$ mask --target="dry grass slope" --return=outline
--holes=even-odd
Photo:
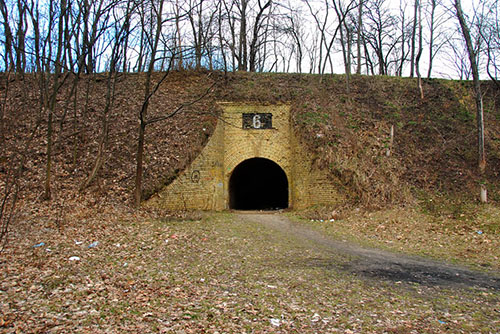
[[[475,113],[468,82],[424,80],[425,99],[420,99],[415,80],[390,77],[352,76],[348,94],[343,75],[319,77],[315,75],[232,73],[225,76],[221,73],[173,72],[152,99],[149,114],[153,117],[163,115],[187,101],[193,100],[215,81],[216,85],[211,94],[175,117],[152,125],[147,129],[146,142],[144,193],[147,197],[169,182],[192,161],[200,151],[214,128],[218,111],[216,101],[248,101],[264,103],[291,103],[294,128],[304,145],[316,154],[318,167],[329,170],[332,179],[348,195],[351,204],[375,208],[412,203],[424,194],[446,194],[470,200],[475,198],[479,181],[487,183],[492,201],[499,202],[500,144],[500,129],[499,90],[489,82],[484,82],[486,112],[485,116],[488,160],[487,174],[481,180],[476,173]],[[58,95],[55,126],[54,178],[53,185],[56,200],[69,197],[78,197],[77,188],[90,172],[97,152],[105,95],[105,73],[82,78],[76,100],[69,98],[70,79]],[[36,200],[42,192],[45,164],[46,112],[38,107],[39,95],[35,77],[27,75],[23,79],[9,80],[0,77],[0,93],[6,102],[3,119],[4,129],[0,154],[0,172],[3,178],[8,175],[19,152],[23,152],[28,135],[39,117],[42,123],[26,153],[28,158],[23,180],[29,201]],[[118,79],[113,107],[110,116],[110,131],[104,166],[86,194],[96,201],[105,199],[128,204],[132,194],[137,132],[137,114],[141,105],[144,75],[140,74],[122,74]],[[394,127],[394,141],[391,146],[390,127]],[[385,155],[391,149],[390,156]]]

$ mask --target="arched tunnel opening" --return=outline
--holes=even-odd
[[[252,158],[244,161],[235,167],[229,181],[229,205],[230,209],[243,210],[276,210],[283,209],[288,207],[288,182],[286,174],[280,166],[271,160],[263,158]]]

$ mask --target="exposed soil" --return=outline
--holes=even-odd
[[[285,216],[277,214],[249,212],[237,214],[237,217],[242,220],[263,225],[274,230],[278,233],[286,234],[295,238],[299,242],[310,242],[311,248],[337,254],[331,260],[319,259],[310,259],[310,266],[326,267],[335,270],[343,270],[364,277],[374,279],[382,279],[397,282],[416,283],[428,286],[461,287],[478,287],[487,289],[500,290],[500,277],[499,273],[489,274],[474,271],[447,263],[435,261],[419,257],[412,257],[377,249],[362,247],[350,242],[331,239],[296,222],[292,221]],[[345,257],[345,262],[339,262],[338,257],[339,253]]]

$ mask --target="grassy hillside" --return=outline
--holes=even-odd
[[[425,99],[421,99],[415,80],[390,77],[352,76],[348,91],[344,75],[319,77],[315,75],[238,73],[225,76],[221,73],[174,72],[167,78],[151,101],[149,117],[165,115],[183,103],[196,99],[213,83],[217,83],[210,95],[170,119],[153,124],[147,128],[144,191],[146,197],[168,183],[194,159],[208,139],[216,124],[218,109],[216,101],[248,101],[266,103],[291,103],[294,129],[304,145],[317,154],[316,165],[329,171],[334,182],[348,195],[349,203],[374,208],[411,203],[418,199],[443,195],[468,201],[476,200],[479,182],[487,182],[490,200],[497,203],[500,199],[500,92],[492,83],[484,82],[487,165],[487,174],[481,179],[476,174],[476,145],[475,112],[469,83],[456,81],[424,80]],[[117,80],[113,107],[110,113],[110,130],[104,165],[94,183],[81,194],[77,189],[91,171],[97,152],[106,94],[106,74],[85,77],[79,84],[77,100],[70,99],[71,79],[67,80],[58,97],[54,131],[55,142],[53,192],[55,201],[85,198],[94,203],[107,200],[128,203],[132,197],[137,133],[137,114],[142,104],[144,75],[140,74],[123,74]],[[27,160],[22,178],[23,198],[29,203],[40,201],[45,175],[46,111],[40,110],[38,88],[34,77],[26,76],[22,79],[1,76],[0,90],[3,106],[3,116],[0,158],[0,175],[4,181],[25,151]],[[394,142],[388,156],[391,126],[394,126]],[[28,143],[31,131],[36,128],[33,139]],[[41,120],[37,129],[37,119]]]
[[[424,194],[444,194],[472,200],[477,196],[479,182],[486,182],[490,191],[490,200],[499,201],[500,145],[500,130],[499,89],[489,82],[482,83],[485,94],[486,147],[488,159],[488,170],[483,179],[479,178],[476,171],[477,160],[475,110],[470,84],[466,82],[439,80],[424,80],[425,99],[420,98],[416,80],[390,77],[352,76],[348,91],[344,76],[340,75],[320,77],[313,75],[239,74],[229,80],[230,91],[225,92],[232,100],[271,102],[289,102],[292,107],[292,116],[296,131],[304,144],[317,154],[317,165],[329,170],[333,180],[348,194],[353,202],[372,207],[407,203]],[[394,126],[394,141],[389,158],[386,153],[390,145],[390,126]]]

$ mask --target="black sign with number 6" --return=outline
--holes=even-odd
[[[272,114],[270,113],[243,113],[242,121],[242,125],[243,129],[272,129]]]

